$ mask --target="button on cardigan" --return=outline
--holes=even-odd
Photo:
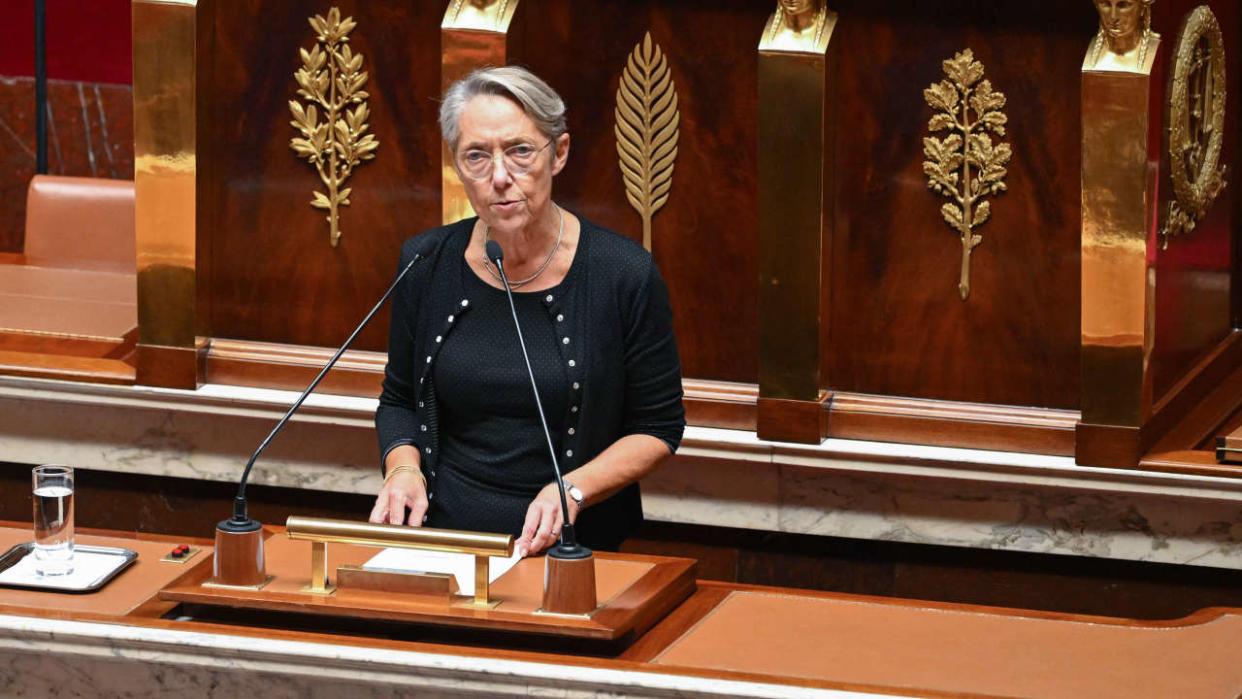
[[[568,410],[564,416],[559,459],[563,473],[571,471],[588,462],[624,435],[645,434],[661,439],[672,452],[678,447],[685,425],[680,368],[667,289],[649,253],[629,239],[581,219],[581,235],[575,252],[586,264],[575,264],[566,283],[541,298],[561,337],[571,340],[556,345],[569,377]],[[417,249],[428,251],[394,293],[389,334],[389,354],[376,420],[381,455],[385,456],[398,445],[414,445],[419,451],[430,494],[434,495],[441,424],[431,369],[444,342],[459,317],[470,311],[471,301],[459,270],[476,218],[472,218],[425,232],[404,243],[399,270],[409,263]],[[642,510],[638,484],[631,484],[610,498],[581,511],[576,527],[581,542],[595,549],[613,550],[642,523]],[[511,325],[495,328],[498,333],[516,332]],[[555,480],[549,461],[548,481]]]

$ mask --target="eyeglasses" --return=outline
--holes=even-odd
[[[467,178],[476,181],[486,180],[492,176],[497,157],[496,153],[478,149],[470,149],[459,155],[457,159],[459,171]],[[506,171],[513,175],[523,175],[528,173],[535,164],[541,151],[553,142],[550,140],[542,146],[538,147],[528,143],[522,143],[511,146],[500,153],[499,157],[503,159]]]

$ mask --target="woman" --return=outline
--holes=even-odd
[[[502,282],[483,252],[487,240],[499,242],[566,488],[569,513],[581,543],[595,549],[615,549],[642,521],[637,481],[676,449],[684,428],[680,371],[666,288],[650,256],[640,245],[567,212],[552,200],[552,180],[564,167],[570,150],[563,102],[546,83],[521,67],[478,70],[449,88],[441,105],[440,126],[477,217],[438,228],[406,241],[400,265],[404,267],[418,250],[426,255],[394,295],[388,361],[376,421],[386,476],[370,521],[515,534],[517,547],[535,553],[556,542],[562,523],[559,493]]]

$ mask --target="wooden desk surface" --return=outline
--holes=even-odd
[[[742,672],[828,681],[1001,696],[1048,697],[1235,697],[1242,693],[1242,615],[1213,609],[1176,622],[1139,623],[1117,620],[791,592],[719,589],[720,600],[694,625],[655,656],[654,664]]]
[[[80,532],[75,538],[76,544],[125,548],[138,552],[138,559],[99,591],[80,594],[0,587],[0,605],[23,608],[58,610],[62,612],[87,612],[106,615],[123,615],[130,614],[153,598],[158,590],[174,582],[204,563],[209,567],[211,548],[206,542],[196,542],[205,549],[183,564],[159,561],[181,540],[165,537],[154,537],[139,539],[132,536],[100,535]],[[31,541],[33,537],[32,527],[0,526],[0,553],[15,545]]]
[[[105,621],[155,629],[203,632],[275,640],[297,640],[334,647],[401,650],[502,661],[515,660],[694,678],[730,680],[798,688],[941,696],[1170,697],[1237,697],[1242,693],[1242,615],[1236,610],[1204,610],[1182,620],[1152,622],[912,601],[699,581],[699,590],[620,655],[604,658],[510,648],[492,648],[434,641],[434,633],[413,641],[338,632],[327,622],[316,632],[158,618],[149,612],[157,589],[155,578],[145,575],[116,580],[131,596],[109,609],[140,602],[128,615],[108,617],[104,606],[64,607],[58,594],[55,601],[0,597],[1,613],[80,620]],[[114,545],[157,547],[161,555],[172,538],[144,541],[122,534],[107,539]],[[143,591],[131,590],[141,578]]]

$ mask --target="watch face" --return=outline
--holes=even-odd
[[[584,497],[583,493],[575,486],[570,485],[567,489],[567,491],[570,496],[576,503],[580,505],[583,503]]]

